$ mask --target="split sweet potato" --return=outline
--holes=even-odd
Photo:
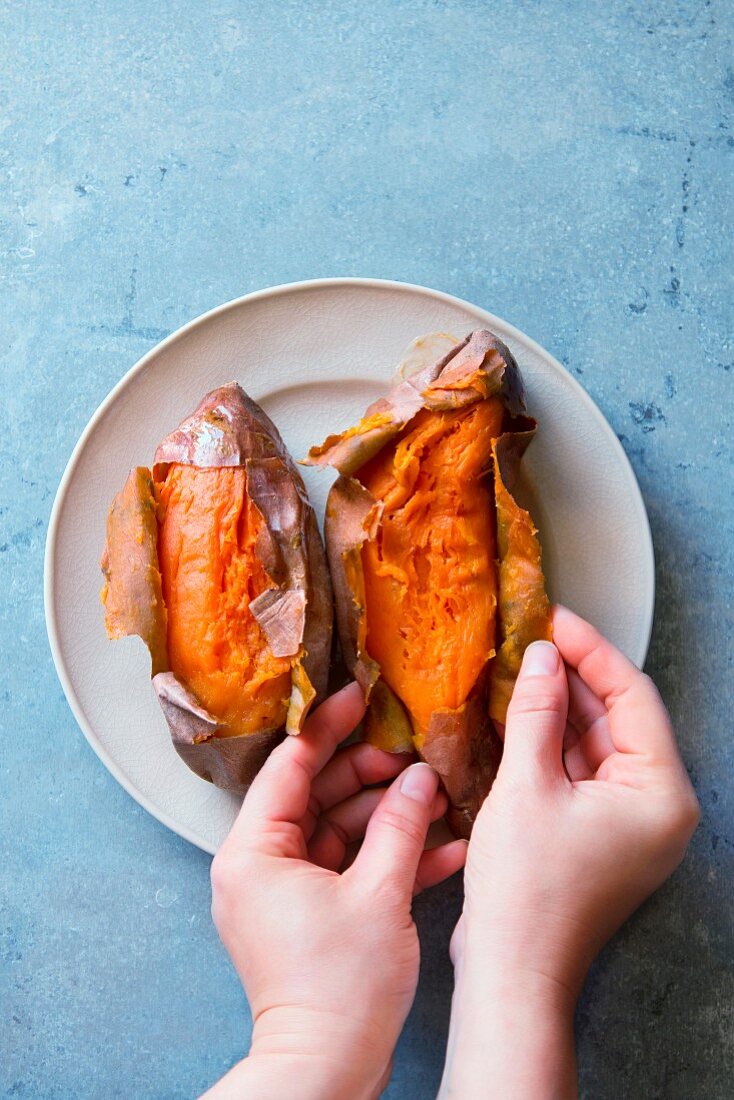
[[[525,415],[524,391],[519,370],[510,350],[491,332],[478,329],[439,360],[396,384],[355,426],[310,450],[307,464],[334,466],[340,474],[327,501],[325,535],[336,599],[337,622],[344,659],[370,699],[365,736],[375,744],[393,751],[414,751],[438,770],[450,800],[449,823],[458,835],[468,836],[475,816],[495,776],[501,754],[501,741],[494,723],[503,723],[524,650],[531,640],[550,637],[550,612],[541,565],[539,541],[530,517],[512,496],[519,462],[535,431],[535,422]]]
[[[153,684],[179,755],[198,775],[228,790],[243,791],[272,749],[286,733],[298,734],[311,704],[325,695],[331,643],[332,595],[324,552],[314,515],[301,478],[272,422],[235,382],[210,392],[190,417],[157,447],[152,470],[136,468],[110,507],[103,560],[105,618],[109,637],[139,634],[151,652]]]

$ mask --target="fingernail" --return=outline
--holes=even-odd
[[[431,804],[438,788],[438,777],[436,773],[428,764],[422,762],[410,766],[403,774],[400,786],[401,793],[415,801],[425,805]]]
[[[559,668],[559,653],[554,644],[547,641],[537,641],[532,643],[526,648],[522,664],[522,674],[533,676],[546,676],[555,674]]]

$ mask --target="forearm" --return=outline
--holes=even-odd
[[[573,1100],[577,1095],[575,1055],[573,1032],[573,999],[570,993],[540,976],[517,970],[486,969],[467,960],[457,971],[445,1068],[439,1096],[440,1100],[490,1100],[509,1096],[516,1100]]]

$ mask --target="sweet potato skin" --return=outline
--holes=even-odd
[[[105,610],[105,624],[109,638],[118,638],[131,634],[140,635],[150,651],[153,675],[168,669],[166,630],[166,610],[162,594],[162,585],[157,554],[157,502],[150,472],[147,468],[139,467],[131,470],[123,488],[115,497],[108,513],[106,543],[101,562],[104,581],[101,597]]]
[[[283,727],[267,729],[246,735],[223,736],[219,723],[199,705],[196,699],[170,671],[154,676],[153,686],[170,730],[174,746],[180,757],[196,774],[223,789],[241,793],[252,781],[270,752],[285,736]]]
[[[470,836],[473,823],[497,773],[502,753],[502,744],[488,713],[486,702],[486,669],[463,705],[454,710],[435,711],[419,752],[420,757],[434,768],[440,776],[449,801],[449,807],[446,817],[447,823],[457,837],[466,839]]]
[[[277,727],[232,736],[171,671],[158,610],[165,616],[155,538],[158,527],[147,525],[141,557],[149,568],[145,582],[139,569],[132,575],[118,549],[118,524],[112,522],[113,514],[123,515],[118,505],[121,493],[111,509],[103,566],[107,566],[105,593],[108,631],[118,635],[138,633],[149,646],[153,660],[153,684],[179,755],[195,773],[223,788],[243,793],[272,749],[287,734],[299,733],[311,705],[325,695],[328,677],[333,607],[328,570],[316,520],[299,473],[272,422],[235,382],[208,393],[197,408],[156,450],[152,471],[135,472],[134,486],[148,486],[163,481],[171,464],[203,468],[242,467],[246,470],[248,496],[264,520],[255,552],[271,583],[249,605],[274,655],[293,658],[286,720]],[[154,631],[149,626],[151,619],[158,624]]]
[[[345,661],[369,699],[374,698],[365,722],[366,738],[373,743],[396,752],[412,748],[438,771],[450,801],[449,823],[458,836],[469,836],[474,818],[495,777],[501,754],[501,743],[492,719],[502,722],[525,646],[537,637],[550,637],[550,609],[545,591],[536,532],[529,517],[511,495],[519,461],[535,430],[535,422],[525,416],[524,391],[519,369],[507,346],[485,329],[472,333],[436,363],[399,382],[386,396],[373,404],[357,426],[309,451],[308,465],[332,465],[340,472],[327,501],[325,535],[335,597],[338,632]],[[435,709],[426,729],[418,731],[404,704],[382,677],[380,667],[367,650],[366,596],[361,554],[363,546],[375,537],[380,524],[380,506],[356,475],[410,424],[421,410],[452,411],[498,396],[504,407],[503,425],[488,457],[488,469],[494,464],[494,492],[497,512],[498,576],[497,656],[489,660],[464,703],[454,709]]]
[[[534,421],[517,419],[512,431],[506,432],[493,442],[495,496],[496,507],[499,569],[499,620],[501,631],[497,653],[490,666],[489,713],[494,721],[504,724],[509,704],[525,650],[532,641],[552,639],[551,612],[542,569],[541,550],[536,529],[528,512],[519,506],[512,493],[523,454],[531,442],[535,431]]]

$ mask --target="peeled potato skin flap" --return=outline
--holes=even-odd
[[[513,495],[520,460],[535,431],[535,422],[526,415],[521,374],[509,349],[491,331],[476,330],[439,360],[396,384],[385,397],[374,403],[356,426],[310,450],[307,464],[335,466],[339,474],[327,501],[325,536],[335,595],[337,623],[344,659],[372,702],[364,725],[370,742],[393,751],[415,751],[438,771],[450,801],[449,822],[457,835],[466,836],[497,771],[502,747],[494,722],[502,723],[524,650],[531,640],[550,637],[550,618],[536,529]]]
[[[105,618],[109,635],[139,634],[151,650],[153,683],[178,753],[196,774],[226,789],[243,792],[276,743],[287,733],[298,734],[311,705],[325,694],[331,644],[332,596],[325,556],[316,522],[300,476],[272,422],[235,382],[212,391],[157,449],[151,470],[134,470],[110,509],[103,559]]]
[[[151,473],[147,468],[139,467],[131,470],[123,489],[117,494],[109,511],[107,523],[107,540],[101,564],[105,582],[102,592],[107,632],[110,638],[119,638],[129,634],[138,634],[150,649],[153,675],[166,670],[168,666],[166,633],[167,619],[157,555],[157,505]],[[123,576],[126,581],[122,585],[118,579]]]

